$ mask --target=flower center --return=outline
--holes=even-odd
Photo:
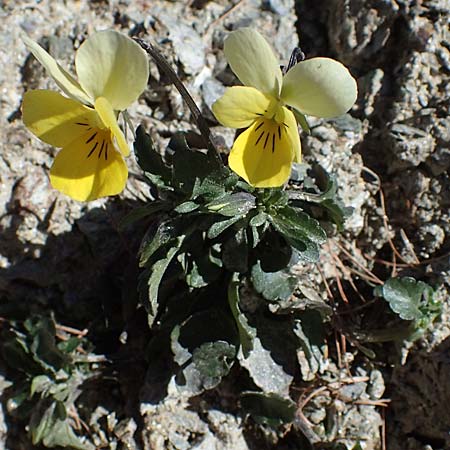
[[[85,139],[82,151],[86,153],[86,158],[96,157],[99,159],[103,157],[105,161],[108,160],[108,150],[109,152],[112,145],[112,136],[110,130],[96,126],[91,126],[86,122],[77,122],[76,124],[86,129],[84,131],[83,138]]]
[[[272,100],[263,114],[258,114],[258,116],[260,116],[273,120],[278,124],[282,124],[283,122],[284,115],[283,110],[283,102],[274,98]]]
[[[92,130],[93,132],[91,136],[87,138],[86,144],[91,144],[92,146],[87,154],[87,158],[94,157],[97,155],[98,160],[103,156],[105,160],[108,160],[108,154],[109,146],[112,145],[111,138],[111,134],[109,130],[104,130],[98,129],[96,130]]]
[[[254,129],[253,130],[255,142],[254,144],[255,148],[263,150],[271,150],[273,154],[286,136],[288,125],[284,123],[278,123],[275,118],[269,118],[264,115],[263,117],[259,118],[255,121]]]

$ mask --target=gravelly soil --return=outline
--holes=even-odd
[[[373,258],[392,261],[391,239],[405,263],[421,263],[397,270],[425,280],[441,289],[444,311],[436,326],[411,350],[403,366],[393,348],[380,351],[383,359],[371,365],[353,362],[351,374],[372,380],[363,384],[359,393],[379,389],[365,398],[392,398],[388,410],[341,401],[332,406],[341,413],[333,435],[321,436],[324,441],[363,442],[363,449],[382,449],[382,424],[385,417],[388,450],[433,450],[450,448],[449,342],[450,234],[450,114],[450,7],[447,0],[423,1],[365,0],[296,1],[291,0],[195,1],[44,1],[0,1],[0,84],[2,88],[0,123],[0,296],[6,301],[20,302],[36,296],[53,305],[102,299],[102,305],[120,301],[118,279],[123,277],[123,265],[116,262],[132,259],[135,242],[117,232],[117,218],[143,198],[144,185],[133,174],[121,199],[101,200],[86,205],[77,203],[52,190],[47,175],[55,151],[33,138],[20,121],[20,102],[25,89],[55,87],[19,40],[23,31],[44,45],[67,67],[73,62],[73,50],[94,30],[112,28],[156,42],[166,57],[178,70],[193,96],[214,125],[209,107],[233,79],[220,50],[226,32],[241,26],[253,26],[266,35],[284,61],[298,42],[308,56],[329,56],[344,62],[358,79],[359,99],[351,113],[336,121],[311,120],[312,135],[301,137],[306,162],[318,161],[337,177],[342,201],[355,209],[343,237],[328,244],[322,255],[322,270],[331,283],[336,274],[330,253],[340,254],[339,246],[348,248],[367,268],[385,275],[391,272],[390,266],[374,264]],[[136,367],[133,373],[122,371],[124,392],[114,394],[124,420],[116,422],[115,435],[122,448],[173,449],[203,449],[296,448],[278,436],[261,437],[226,398],[233,388],[225,383],[213,393],[194,403],[174,394],[156,406],[151,401],[153,386],[144,381],[143,368]],[[165,78],[152,66],[149,88],[130,112],[134,124],[143,123],[162,146],[175,130],[191,128],[188,110]],[[24,435],[5,420],[0,406],[0,449],[31,449]],[[319,434],[324,412],[331,399],[318,395],[305,412]],[[92,429],[111,412],[108,406],[99,407],[92,398]],[[303,275],[315,290],[325,292],[320,274],[305,268]],[[212,130],[230,146],[235,134],[216,125]],[[99,429],[94,433],[97,446],[110,442]],[[352,348],[344,356],[352,364]],[[329,372],[340,370],[330,361]],[[385,228],[385,216],[389,218],[390,229]],[[136,164],[130,172],[139,173]]]

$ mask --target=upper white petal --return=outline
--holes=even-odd
[[[305,60],[294,66],[284,77],[281,95],[281,100],[305,114],[326,118],[342,115],[352,107],[357,97],[357,83],[346,67],[337,61],[329,58],[318,57]]]
[[[94,33],[78,49],[75,60],[76,69],[80,84],[93,100],[99,97],[105,97],[115,110],[124,110],[141,95],[147,84],[149,73],[148,59],[144,50],[135,42],[124,34],[111,30]]]
[[[224,43],[224,52],[227,60],[231,68],[235,74],[244,85],[254,87],[264,93],[278,97],[281,86],[282,75],[279,65],[278,59],[270,46],[260,33],[251,28],[241,28],[229,34]]]
[[[24,33],[21,37],[27,48],[45,68],[49,74],[64,93],[75,100],[85,104],[92,104],[89,97],[76,80],[76,79],[61,67],[53,57],[38,44],[26,35]]]

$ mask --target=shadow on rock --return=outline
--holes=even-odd
[[[24,211],[11,215],[8,228],[3,231],[0,240],[0,253],[7,256],[11,264],[7,267],[0,269],[0,330],[5,331],[14,323],[21,323],[28,318],[36,316],[53,316],[56,324],[82,331],[93,346],[92,354],[104,356],[105,363],[100,365],[100,376],[85,383],[82,396],[86,408],[93,411],[100,406],[119,415],[121,410],[124,417],[134,417],[139,424],[139,407],[138,396],[147,365],[144,350],[149,338],[149,331],[145,315],[138,305],[137,285],[138,267],[136,256],[143,232],[142,222],[123,228],[118,227],[121,219],[135,207],[143,204],[132,201],[112,200],[103,207],[91,209],[75,221],[70,231],[56,235],[46,234],[43,245],[26,243],[21,237],[20,229],[31,213]],[[22,425],[8,423],[8,448],[20,448],[18,437],[24,434]],[[2,354],[0,360],[0,377],[15,383],[15,378]],[[39,225],[42,230],[47,230],[47,225],[42,220]],[[6,408],[6,398],[5,394],[2,399]]]
[[[448,382],[450,378],[450,338],[447,338],[431,352],[423,350],[412,355],[406,364],[394,370],[391,384],[392,402],[389,409],[391,415],[387,419],[388,434],[391,438],[388,447],[393,449],[414,450],[421,448],[450,448],[450,439],[447,426],[450,422],[450,386]]]

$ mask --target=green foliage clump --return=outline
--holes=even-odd
[[[70,414],[76,414],[75,402],[80,395],[82,384],[96,374],[84,354],[86,350],[87,341],[74,336],[57,343],[55,323],[52,318],[40,315],[29,318],[22,323],[13,322],[2,330],[0,349],[3,359],[13,373],[14,385],[6,392],[8,410],[15,418],[28,421],[29,432],[33,445],[42,444],[47,447],[66,447],[82,450],[93,449],[92,445],[78,437],[73,428],[74,422],[69,419]]]
[[[282,421],[292,416],[288,390],[296,371],[295,351],[306,348],[312,365],[315,357],[314,343],[323,323],[320,311],[302,311],[296,305],[294,293],[299,280],[290,271],[298,262],[312,263],[318,260],[320,247],[327,239],[326,229],[341,228],[346,212],[335,199],[336,186],[321,168],[309,169],[300,165],[295,182],[299,189],[256,189],[241,180],[207,151],[190,148],[187,135],[180,133],[173,136],[163,158],[154,147],[151,138],[139,127],[135,143],[135,153],[149,185],[151,201],[125,219],[123,227],[145,217],[149,224],[139,252],[139,263],[142,269],[139,284],[140,299],[146,310],[149,324],[156,332],[149,346],[148,360],[159,370],[165,365],[167,383],[172,380],[179,390],[193,396],[218,385],[236,363],[247,369],[256,390],[242,395],[242,406],[249,411],[271,411],[278,408]],[[319,326],[316,330],[307,325],[311,320]],[[267,417],[267,423],[274,423],[279,419]],[[273,313],[273,306],[278,306],[278,313]]]

